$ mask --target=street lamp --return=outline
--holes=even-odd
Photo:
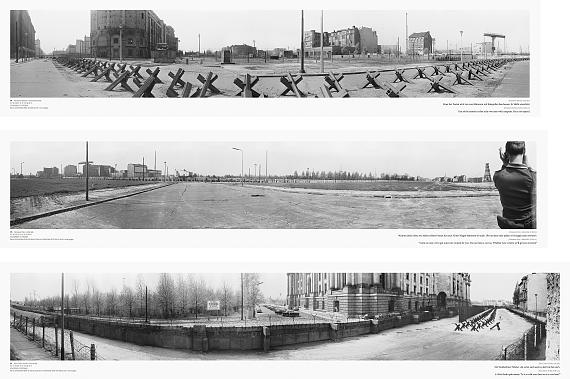
[[[538,315],[537,306],[537,293],[534,294],[535,298],[535,322],[537,319],[537,313]]]
[[[301,64],[300,73],[305,73],[304,64],[304,57],[305,53],[304,46],[305,48],[304,33],[304,12],[305,11],[301,10],[301,43],[300,56],[301,54],[300,61]]]
[[[240,148],[232,147],[233,150],[240,151],[241,153],[241,185],[243,186],[244,181],[243,170],[243,150]]]
[[[463,30],[460,30],[460,51],[461,61],[463,64],[463,46],[462,42]]]

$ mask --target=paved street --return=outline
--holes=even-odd
[[[513,67],[508,71],[507,71],[505,76],[492,95],[493,97],[518,98],[526,98],[530,97],[530,61],[513,62]]]
[[[11,327],[10,328],[10,345],[11,355],[14,354],[16,355],[16,359],[21,360],[52,360],[56,359],[52,354],[45,350],[37,344],[27,339],[24,334]]]
[[[376,335],[353,338],[334,343],[303,345],[293,350],[288,349],[276,350],[268,354],[268,358],[298,360],[302,359],[321,360],[342,358],[350,360],[493,360],[501,351],[501,347],[508,345],[521,337],[525,330],[533,326],[528,321],[503,309],[499,309],[495,321],[500,321],[501,331],[484,329],[479,332],[464,331],[458,332],[453,331],[458,318],[437,320],[438,321],[406,326],[402,328],[387,330]]]
[[[426,197],[409,199],[374,197],[361,197],[354,194],[331,193],[301,193],[282,191],[275,189],[223,184],[199,183],[181,183],[131,197],[35,220],[18,226],[25,229],[40,228],[124,228],[128,229],[147,228],[175,229],[206,228],[341,228],[496,228],[496,215],[502,212],[498,196],[466,197],[432,197],[436,192],[427,192]]]
[[[281,360],[285,359],[298,360],[414,360],[493,360],[500,354],[502,346],[508,345],[521,337],[523,332],[532,326],[529,322],[501,308],[497,313],[496,320],[501,322],[501,331],[486,328],[479,332],[464,331],[454,332],[454,322],[457,318],[434,321],[387,330],[375,335],[367,335],[333,342],[327,341],[319,343],[297,345],[273,350],[267,353],[257,351],[245,352],[240,351],[199,353],[190,351],[137,345],[74,332],[76,340],[86,345],[95,344],[99,356],[106,360],[137,360],[182,359],[186,360],[203,359],[270,359]]]

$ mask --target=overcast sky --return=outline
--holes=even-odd
[[[308,168],[319,172],[341,170],[365,173],[394,173],[431,178],[444,175],[451,176],[464,174],[471,178],[483,176],[485,163],[490,163],[491,171],[500,169],[501,163],[498,157],[498,148],[504,146],[504,142],[388,142],[363,141],[359,142],[89,142],[89,158],[94,164],[117,165],[117,170],[125,170],[128,163],[142,163],[143,156],[149,169],[154,169],[154,152],[157,152],[156,168],[163,171],[166,160],[170,174],[183,169],[201,174],[223,175],[228,174],[241,175],[241,153],[231,148],[241,148],[244,152],[244,174],[254,171],[254,164],[262,164],[262,174],[265,174],[265,152],[268,157],[268,175],[292,174],[295,169],[300,173]],[[35,173],[46,167],[59,167],[85,161],[85,142],[14,142],[11,146],[11,168],[20,173],[20,162],[24,162],[23,167],[24,174]],[[530,165],[535,165],[535,143],[527,143],[527,152]]]
[[[176,35],[180,40],[180,50],[198,50],[198,34],[201,34],[201,49],[218,50],[225,46],[245,43],[251,45],[256,41],[256,47],[263,49],[272,49],[278,47],[297,49],[300,45],[300,11],[289,10],[277,11],[246,10],[240,11],[196,11],[154,10],[165,22],[174,27]],[[496,33],[506,35],[506,43],[509,51],[529,50],[529,13],[525,11],[427,11],[408,11],[408,33],[430,31],[437,49],[454,48],[460,44],[460,30],[463,30],[463,47],[482,42],[483,33]],[[43,49],[47,54],[55,49],[63,49],[90,33],[90,11],[31,10],[30,15]],[[354,26],[367,26],[377,31],[380,45],[396,45],[399,36],[401,47],[405,47],[405,11],[354,11],[324,10],[324,31],[331,31]],[[320,11],[309,10],[305,12],[305,30],[320,30]],[[502,39],[499,46],[503,47]]]
[[[506,274],[496,273],[488,274],[476,273],[471,275],[472,280],[471,291],[471,301],[494,300],[511,300],[515,285],[526,274],[518,273],[510,273]],[[60,273],[39,274],[16,273],[11,275],[11,300],[22,300],[26,297],[33,297],[35,292],[36,299],[60,294],[61,290]],[[132,273],[90,274],[79,273],[73,274],[66,273],[65,279],[65,291],[70,294],[74,286],[74,281],[78,284],[80,293],[85,290],[87,281],[93,283],[98,290],[103,291],[114,289],[120,291],[123,285],[135,288],[138,274]],[[285,273],[263,273],[259,275],[261,281],[260,288],[266,297],[285,298],[287,290],[287,281]],[[240,282],[240,273],[221,273],[219,274],[196,274],[214,288],[220,288],[225,281],[236,290],[239,290]],[[149,288],[156,288],[159,274],[155,273],[147,273],[142,275]]]

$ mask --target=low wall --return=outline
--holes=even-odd
[[[457,312],[453,311],[435,313],[429,312],[391,316],[380,320],[364,320],[346,323],[328,323],[324,322],[263,326],[239,327],[234,326],[218,327],[212,327],[204,325],[184,326],[164,326],[132,323],[113,320],[96,319],[80,316],[66,315],[65,320],[65,327],[71,330],[101,337],[140,345],[190,350],[205,352],[212,350],[261,350],[268,351],[272,348],[307,343],[338,340],[346,338],[378,333],[384,330],[401,327],[409,324],[429,321],[435,318],[443,318],[456,316]],[[58,325],[60,321],[59,317],[54,317]]]

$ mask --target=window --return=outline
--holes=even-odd
[[[406,284],[406,294],[409,294],[409,284]]]
[[[113,38],[113,42],[114,44],[118,44],[119,42],[119,38],[115,38],[117,37]]]

